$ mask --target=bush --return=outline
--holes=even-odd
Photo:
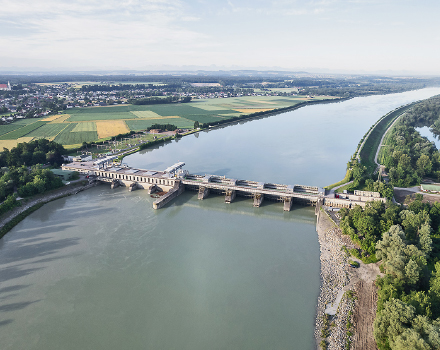
[[[351,255],[359,259],[361,259],[361,255],[358,249],[352,248],[354,249],[351,249],[349,250]]]
[[[360,266],[359,262],[352,260],[350,260],[348,261],[351,266],[358,268]]]

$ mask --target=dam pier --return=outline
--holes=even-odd
[[[201,175],[191,174],[183,168],[186,163],[180,162],[175,164],[162,171],[139,169],[130,167],[124,164],[113,164],[113,158],[108,157],[97,161],[81,162],[75,162],[61,165],[63,170],[75,171],[89,176],[91,180],[110,184],[112,189],[120,186],[128,187],[129,191],[140,189],[147,189],[149,194],[157,192],[161,194],[153,204],[153,209],[159,209],[166,205],[186,190],[198,192],[198,199],[202,200],[208,197],[211,193],[225,196],[225,203],[232,203],[237,196],[251,198],[254,207],[260,207],[264,201],[270,201],[283,202],[283,211],[290,211],[293,203],[316,206],[317,210],[321,205],[336,207],[351,207],[357,204],[364,207],[367,202],[373,200],[386,201],[375,193],[368,193],[364,192],[353,195],[340,196],[336,199],[334,194],[327,194],[323,188],[315,186],[295,185],[289,185],[234,179],[216,175]]]

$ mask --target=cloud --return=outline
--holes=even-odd
[[[0,0],[0,35],[0,45],[9,49],[14,55],[37,59],[58,57],[59,60],[74,60],[87,58],[101,62],[112,62],[125,61],[133,64],[142,60],[158,51],[169,51],[186,46],[190,49],[202,46],[207,35],[187,28],[181,23],[196,22],[198,17],[186,14],[182,2],[173,0],[108,0],[104,1],[88,0],[65,1],[61,0],[42,0],[36,1],[20,0],[16,1]],[[205,45],[210,46],[208,39]]]

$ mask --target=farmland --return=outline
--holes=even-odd
[[[18,120],[10,124],[0,126],[0,148],[14,146],[24,138],[30,140],[38,138],[51,138],[69,148],[78,146],[85,142],[91,142],[105,139],[132,131],[140,131],[148,128],[155,124],[172,124],[179,128],[193,128],[195,122],[206,124],[214,123],[236,117],[243,116],[258,112],[266,112],[274,109],[288,107],[312,99],[305,96],[247,96],[242,97],[207,99],[201,99],[186,103],[178,103],[151,105],[133,105],[127,104],[111,106],[67,109],[65,114],[41,118],[30,118]],[[316,96],[313,100],[323,99]]]

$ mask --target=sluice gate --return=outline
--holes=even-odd
[[[324,205],[342,207],[351,207],[357,204],[365,206],[366,201],[377,200],[384,200],[384,198],[365,197],[363,192],[352,198],[342,199],[326,196],[323,188],[312,186],[278,184],[234,179],[216,175],[201,175],[191,174],[182,167],[186,164],[181,162],[169,167],[164,171],[147,170],[133,168],[123,164],[116,164],[101,161],[97,162],[76,162],[63,165],[61,169],[80,172],[101,182],[110,183],[112,189],[121,186],[128,187],[130,191],[138,189],[146,189],[148,193],[163,192],[168,192],[156,200],[153,205],[154,210],[161,208],[186,190],[196,191],[198,199],[203,200],[212,194],[225,195],[225,203],[233,203],[237,196],[251,198],[254,207],[259,207],[266,201],[272,201],[283,202],[283,211],[290,211],[293,203],[317,206]]]

